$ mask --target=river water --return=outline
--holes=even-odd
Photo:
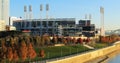
[[[120,63],[120,54],[118,54],[108,60],[107,63]]]

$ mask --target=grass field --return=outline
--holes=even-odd
[[[37,57],[31,60],[30,59],[26,59],[25,62],[32,61],[40,61],[44,60],[57,58],[71,55],[84,52],[91,50],[92,49],[89,49],[85,47],[84,46],[79,44],[79,45],[65,46],[55,46],[45,47],[41,47],[37,48],[39,47],[34,47],[35,50],[37,54],[38,54],[40,50],[44,50],[45,52],[45,57],[43,58],[37,56]],[[102,48],[108,46],[106,43],[96,43],[94,47],[95,49]],[[20,58],[18,62],[21,62]]]
[[[96,49],[106,47],[110,45],[106,43],[96,43],[96,45],[94,46]]]
[[[37,60],[42,60],[49,59],[62,57],[67,56],[73,54],[75,54],[83,52],[90,50],[90,49],[87,48],[82,45],[75,45],[71,46],[57,46],[49,47],[39,48],[35,48],[35,50],[38,54],[41,49],[45,51],[45,58],[36,57],[34,60],[39,61]]]
[[[34,60],[36,61],[50,59],[57,58],[67,56],[74,54],[85,52],[89,50],[91,50],[87,48],[82,45],[78,44],[80,45],[66,46],[55,46],[49,47],[39,48],[35,48],[35,50],[38,54],[40,50],[44,50],[45,52],[45,58],[36,57]],[[94,49],[102,48],[108,46],[106,43],[96,43],[94,47],[96,48]]]

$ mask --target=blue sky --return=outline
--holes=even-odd
[[[104,19],[105,23],[105,29],[108,30],[115,29],[119,29],[120,27],[120,0],[10,0],[10,16],[23,17],[24,17],[24,13],[23,8],[24,10],[24,6],[25,4],[27,6],[32,5],[33,10],[33,14],[34,18],[38,18],[40,17],[40,13],[39,8],[40,8],[40,4],[43,4],[43,10],[42,14],[41,14],[44,19],[46,14],[45,7],[46,6],[44,5],[49,4],[50,7],[49,12],[49,16],[53,18],[76,18],[77,20],[82,19],[84,19],[86,13],[87,14],[91,14],[92,16],[92,23],[93,23],[98,27],[100,27],[100,12],[99,10],[100,6],[103,6],[105,10],[104,9],[105,15],[104,14],[105,21]]]

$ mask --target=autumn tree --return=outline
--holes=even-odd
[[[6,56],[7,48],[5,44],[5,40],[3,38],[1,42],[2,43],[1,46],[2,47],[1,50],[2,52],[1,53],[2,57],[0,58],[6,59]]]
[[[77,41],[76,38],[73,38],[72,41],[74,45]]]
[[[36,36],[32,39],[34,39],[34,42],[35,46],[39,47],[41,44],[41,36]]]
[[[87,36],[86,43],[89,43],[90,42],[90,38],[88,37]]]
[[[44,50],[40,50],[39,55],[40,57],[44,58],[45,57],[45,53]]]
[[[0,62],[2,62],[5,58],[6,60],[6,57],[7,47],[4,45],[3,44],[1,49],[0,47]]]
[[[41,37],[40,36],[36,36],[35,40],[36,38],[36,45],[39,46],[40,46],[41,42]]]
[[[66,38],[63,38],[62,41],[64,44],[67,44],[67,42]]]
[[[19,57],[16,49],[15,51],[14,49],[13,54],[13,61],[16,61],[14,62],[18,61]]]
[[[14,42],[15,44],[14,38],[10,37],[10,45],[13,46]]]
[[[13,57],[13,52],[11,47],[8,47],[7,54],[6,54],[9,61],[12,61]]]
[[[19,38],[18,37],[14,37],[15,44],[17,45],[19,41]]]
[[[43,46],[45,45],[45,40],[44,36],[41,37],[41,41],[40,45]]]
[[[78,43],[82,44],[83,43],[83,39],[82,38],[78,38],[77,41]]]
[[[3,60],[3,53],[1,48],[0,50],[0,62],[4,61]]]
[[[34,49],[33,48],[32,44],[30,42],[28,45],[28,50],[26,51],[28,51],[27,55],[30,59],[34,59],[36,57],[36,53]]]
[[[55,45],[58,41],[56,36],[53,36],[52,41]]]
[[[45,45],[50,45],[50,38],[48,34],[44,34],[46,35],[43,35],[45,43]]]
[[[114,34],[110,35],[110,36],[114,42],[118,40],[117,39],[119,38],[119,35],[115,34]]]
[[[69,35],[66,39],[68,44],[70,44],[72,40],[70,36]]]
[[[101,42],[106,42],[106,38],[103,36],[99,37],[101,38]]]
[[[29,36],[25,36],[25,40],[26,44],[29,44],[30,42],[30,37]]]
[[[27,48],[26,44],[24,40],[22,40],[19,51],[20,56],[23,61],[27,58]]]

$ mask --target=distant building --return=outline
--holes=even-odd
[[[6,25],[5,21],[1,20],[0,21],[0,31],[5,31],[6,29]]]
[[[12,26],[6,26],[6,31],[11,31],[16,30],[16,27]]]
[[[30,34],[35,35],[42,35],[46,33],[50,34],[50,35],[54,34],[68,36],[78,36],[83,35],[88,37],[95,36],[96,31],[95,29],[95,25],[93,24],[91,24],[91,20],[80,20],[78,25],[77,23],[76,25],[76,21],[75,18],[57,18],[55,19],[33,19],[19,20],[14,21],[13,24],[16,28],[16,29],[20,31],[32,33]]]
[[[91,24],[91,20],[79,20],[79,26],[82,26],[80,27],[85,26],[90,26]]]
[[[16,30],[24,31],[28,31],[33,35],[41,35],[45,33],[47,33],[51,35],[54,34],[67,36],[68,35],[73,36],[78,35],[79,32],[81,32],[81,27],[76,27],[75,20],[75,18],[57,18],[55,19],[32,19],[20,20],[14,21],[13,25],[18,29]]]
[[[95,30],[95,25],[93,24],[91,24],[91,20],[79,20],[79,25],[78,23],[77,27],[82,27],[82,34],[88,37],[93,36],[95,36],[96,31]]]
[[[0,0],[0,20],[1,20],[5,21],[8,26],[9,22],[8,24],[9,21],[9,1],[11,0]]]
[[[22,20],[21,18],[15,17],[9,17],[9,26],[13,26],[13,21]]]

